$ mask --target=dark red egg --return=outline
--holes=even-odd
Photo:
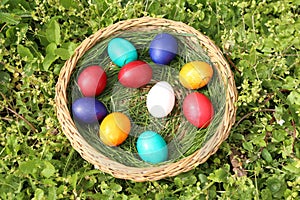
[[[118,77],[119,81],[123,86],[131,88],[138,88],[143,86],[150,82],[150,81],[152,78],[152,69],[150,65],[143,61],[137,60],[138,61],[133,61],[123,66],[119,72]]]
[[[102,67],[95,65],[85,68],[79,75],[77,81],[79,87],[81,91],[84,96],[89,97],[97,96],[105,89],[107,81],[107,76],[105,72],[102,68]]]
[[[209,98],[203,94],[198,92],[194,92],[186,96],[183,102],[183,113],[186,118],[190,123],[199,128],[207,128],[210,123],[213,117],[214,113],[214,109],[212,104]]]

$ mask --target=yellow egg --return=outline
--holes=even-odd
[[[213,75],[213,70],[211,66],[208,63],[200,61],[193,61],[184,65],[181,70],[179,74],[179,79],[182,85],[187,88],[190,89],[198,89],[205,86],[209,82]]]
[[[109,146],[117,146],[123,143],[126,139],[127,138],[131,128],[131,124],[129,118],[124,114],[119,112],[115,112],[106,116],[101,123],[99,133],[101,141],[105,144]]]

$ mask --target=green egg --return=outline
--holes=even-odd
[[[138,56],[137,51],[135,47],[132,43],[125,39],[121,38],[113,38],[108,44],[108,54],[113,63],[120,67],[122,67],[130,62],[137,60]]]

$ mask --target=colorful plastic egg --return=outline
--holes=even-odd
[[[213,75],[213,70],[211,66],[208,63],[200,61],[193,61],[184,65],[181,70],[179,74],[179,79],[182,85],[187,88],[190,89],[198,89],[208,84],[208,83],[211,79]]]
[[[111,113],[105,117],[100,125],[100,128],[99,133],[101,141],[105,144],[109,146],[117,146],[123,143],[126,139],[127,138],[131,128],[131,124],[129,119],[125,114],[118,112],[115,112]]]
[[[150,65],[143,61],[137,60],[138,61],[133,61],[123,66],[120,71],[118,75],[119,82],[124,86],[126,87],[133,88],[138,88],[143,86],[150,82],[150,81],[152,78],[152,69]]]
[[[88,123],[93,123],[99,121],[101,121],[108,113],[106,108],[104,104],[96,99],[92,97],[84,97],[77,99],[73,102],[72,107],[72,111],[75,118],[83,122]]]
[[[137,51],[133,44],[127,40],[122,38],[113,38],[108,44],[108,54],[113,63],[120,67],[124,66],[126,64],[135,60],[137,60],[138,56]]]
[[[145,131],[138,137],[136,146],[137,148],[138,154],[142,160],[154,164],[156,164],[167,160],[168,156],[168,148],[166,143],[164,139],[158,133],[151,131]]]
[[[105,89],[107,81],[107,77],[105,71],[99,66],[90,66],[86,68],[79,74],[77,81],[79,88],[83,95],[88,97],[97,96]]]
[[[153,117],[160,118],[167,116],[172,110],[174,106],[175,102],[175,98],[174,91],[172,87],[168,82],[164,81],[160,81],[153,86],[148,93],[146,101],[146,105],[148,110]]]
[[[198,92],[194,92],[186,96],[183,102],[183,113],[185,117],[190,123],[199,128],[207,128],[213,118],[214,113],[214,109],[210,99],[203,94]]]
[[[154,63],[165,65],[169,64],[175,57],[177,53],[178,49],[178,44],[176,38],[170,34],[166,33],[163,33],[156,35],[156,37],[151,41],[150,46],[149,53],[151,58]]]

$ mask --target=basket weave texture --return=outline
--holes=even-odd
[[[99,168],[102,171],[110,174],[117,178],[132,180],[139,182],[157,180],[177,175],[183,172],[189,171],[198,165],[205,162],[210,156],[216,152],[221,144],[228,136],[231,128],[235,121],[236,109],[235,103],[237,99],[237,93],[233,75],[228,64],[224,58],[220,50],[209,38],[193,28],[181,22],[158,18],[144,17],[130,20],[121,21],[98,31],[86,39],[78,46],[73,55],[65,64],[60,73],[56,88],[56,97],[55,97],[57,117],[61,125],[62,130],[69,140],[74,149],[87,161]],[[216,67],[226,88],[226,103],[224,116],[219,127],[213,136],[206,142],[204,146],[196,151],[192,154],[176,162],[166,164],[157,166],[140,168],[134,167],[130,167],[112,160],[99,152],[90,145],[81,135],[77,129],[71,115],[68,105],[68,101],[67,89],[69,81],[79,59],[90,49],[97,43],[120,32],[129,30],[142,29],[151,30],[159,28],[162,29],[166,28],[177,33],[186,33],[195,35],[199,40],[202,47]]]

